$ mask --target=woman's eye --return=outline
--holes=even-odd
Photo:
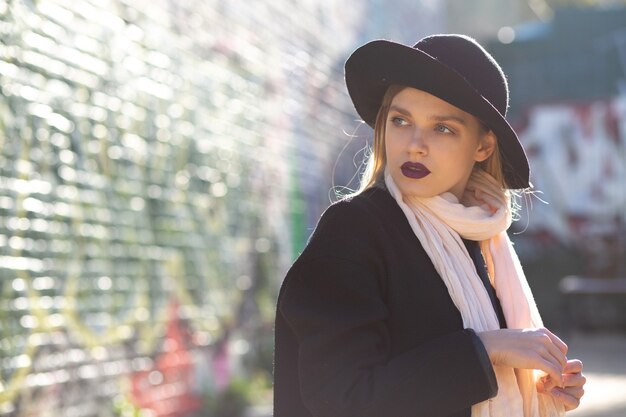
[[[450,129],[446,126],[441,124],[437,125],[437,126],[435,130],[440,133],[453,133],[451,129]]]
[[[391,120],[394,125],[399,126],[404,126],[408,124],[408,122],[402,118],[400,117],[392,117]]]

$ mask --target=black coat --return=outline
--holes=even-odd
[[[304,251],[288,271],[279,295],[275,333],[274,417],[417,417],[470,416],[471,405],[495,396],[497,385],[493,369],[483,345],[472,329],[464,329],[459,311],[454,305],[443,282],[396,202],[384,188],[372,188],[348,201],[341,201],[330,206],[322,216]],[[488,280],[477,243],[465,241],[483,281]],[[487,285],[502,322],[502,313],[492,288]]]

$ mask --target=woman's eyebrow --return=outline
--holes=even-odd
[[[389,110],[391,111],[395,111],[399,113],[403,114],[407,116],[411,116],[411,113],[407,110],[403,108],[396,105],[391,105]]]
[[[452,115],[434,115],[429,117],[429,119],[440,122],[453,121],[454,121],[464,126],[467,126],[467,120],[463,118],[458,116]]]
[[[459,116],[454,115],[450,114],[443,114],[441,115],[433,115],[429,116],[429,119],[439,122],[453,121],[458,123],[464,126],[467,126],[467,120]],[[388,111],[395,111],[399,113],[407,116],[411,116],[411,113],[407,110],[403,108],[396,105],[391,105]]]

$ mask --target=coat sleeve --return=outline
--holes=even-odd
[[[390,352],[390,336],[385,323],[389,313],[384,300],[384,284],[380,267],[376,265],[366,238],[345,233],[333,233],[324,238],[316,231],[311,244],[313,253],[297,262],[288,274],[279,300],[279,310],[293,331],[298,341],[298,363],[300,379],[300,390],[304,403],[315,417],[371,417],[446,416],[494,396],[498,390],[495,376],[483,345],[473,330],[467,329],[444,335],[394,356]],[[344,226],[330,222],[331,230],[338,232]]]

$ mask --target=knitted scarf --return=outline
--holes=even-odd
[[[445,284],[453,302],[460,312],[465,328],[471,328],[478,332],[499,329],[499,323],[491,301],[461,238],[479,241],[491,282],[501,303],[508,328],[517,329],[542,326],[542,321],[518,258],[506,232],[512,221],[508,196],[494,178],[481,169],[474,169],[461,202],[451,193],[446,193],[430,198],[420,198],[402,195],[389,173],[385,171],[385,181],[387,188],[405,214],[413,231],[421,243]],[[536,391],[536,380],[540,376],[538,371],[496,366],[494,368],[499,388],[497,396],[491,399],[472,406],[472,417],[555,417],[564,415],[563,407],[549,396]]]

